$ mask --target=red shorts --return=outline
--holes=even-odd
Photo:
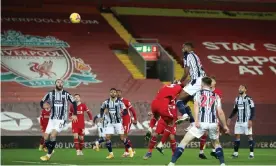
[[[76,133],[80,136],[83,136],[84,134],[84,128],[76,127],[78,126],[73,126],[72,129],[72,133]]]
[[[44,133],[45,133],[47,126],[42,126],[41,128],[41,132]]]
[[[174,116],[171,111],[172,111],[170,107],[169,108],[170,100],[166,98],[162,98],[164,99],[154,99],[151,104],[151,109],[153,114],[157,114],[160,115],[163,120],[167,122],[172,121],[174,118]]]
[[[164,121],[165,120],[161,119],[159,120],[158,120],[155,132],[160,135],[164,133],[165,130],[167,125]]]
[[[165,121],[162,119],[160,119],[157,124],[155,132],[160,135],[163,134],[165,133],[163,132],[168,132],[173,135],[176,135],[176,124],[173,125],[175,126],[171,126],[173,127],[167,125]]]

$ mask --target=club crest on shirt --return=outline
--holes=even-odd
[[[39,87],[46,87],[53,86],[57,78],[65,79],[64,87],[69,88],[74,88],[78,86],[82,83],[86,85],[90,83],[100,83],[101,81],[96,79],[96,75],[91,72],[91,67],[79,58],[71,57],[66,48],[71,46],[66,42],[58,39],[52,36],[40,37],[42,36],[25,35],[18,31],[9,30],[7,31],[1,32],[1,63],[2,67],[1,80],[3,82],[16,82],[23,85],[34,88]]]

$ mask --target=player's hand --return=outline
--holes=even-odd
[[[229,127],[231,123],[231,119],[228,118],[227,120],[227,124]]]
[[[73,122],[75,123],[79,120],[78,119],[76,115],[72,115],[72,117],[71,117]]]
[[[133,120],[132,123],[135,125],[137,125],[137,120]]]
[[[249,120],[248,123],[248,128],[251,128],[252,126],[252,120]]]
[[[200,128],[200,126],[199,122],[195,122],[195,126],[198,128]]]
[[[228,127],[229,126],[224,126],[224,131],[226,132],[223,132],[227,135],[230,135],[230,131]]]
[[[148,112],[148,116],[152,116],[154,114],[152,112]]]

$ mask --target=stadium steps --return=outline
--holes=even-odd
[[[128,55],[124,53],[115,52],[115,54],[117,57],[124,65],[132,75],[134,79],[145,79],[145,78],[141,72],[139,70],[133,63],[130,59]]]
[[[128,46],[131,39],[133,42],[137,42],[133,39],[133,37],[124,26],[120,23],[118,19],[114,17],[114,15],[110,13],[101,13],[101,14],[110,25],[117,33],[126,43]],[[139,74],[135,72],[137,71],[135,70],[139,71],[127,56],[126,54],[122,56],[119,56],[122,54],[118,54],[120,55],[116,55],[132,74],[134,78],[139,77],[140,77]],[[180,64],[175,60],[174,59],[175,67],[174,69],[175,73],[175,79],[179,79],[181,78],[183,74],[183,70]],[[168,84],[168,82],[163,82],[164,84]],[[136,79],[140,79],[142,78],[138,78]],[[122,59],[119,58],[124,58]],[[129,67],[131,68],[128,68]]]
[[[101,14],[109,24],[117,33],[125,42],[128,46],[131,39],[132,39],[133,42],[136,42],[133,38],[132,36],[124,27],[113,15],[112,13],[101,13]]]

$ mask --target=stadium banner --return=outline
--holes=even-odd
[[[241,19],[260,20],[276,20],[276,12],[259,12],[237,11],[231,11],[211,10],[189,9],[169,9],[153,8],[149,8],[127,7],[113,7],[112,9],[116,11],[117,14],[122,15],[133,15],[154,16],[162,16],[177,17],[181,17],[202,18],[210,18],[231,19]]]
[[[40,141],[41,136],[2,136],[1,139],[1,150],[6,149],[27,148],[38,148]],[[276,149],[276,137],[274,136],[256,136],[254,137],[255,143],[255,147],[258,148],[263,148]],[[59,136],[58,135],[57,140],[56,148],[63,148],[67,149],[70,148],[74,148],[73,136]],[[148,146],[148,142],[144,140],[144,136],[131,136],[129,137],[132,142],[134,147],[137,148],[145,148]],[[233,146],[233,138],[228,136],[223,136],[220,138],[221,144],[224,148],[232,148]],[[93,136],[85,136],[85,148],[92,148],[93,142],[99,137]],[[124,146],[119,137],[120,136],[114,136],[112,139],[112,146],[116,148],[124,148]],[[185,147],[189,148],[199,148],[200,145],[199,140],[196,139],[190,143]],[[242,135],[241,139],[241,143],[240,147],[243,148],[248,148],[248,144],[247,137]],[[211,142],[207,140],[206,146],[207,148],[211,148]],[[180,140],[181,141],[183,137],[181,136],[177,136],[176,139],[178,144]],[[170,142],[168,142],[164,144],[165,149],[166,148],[170,148]]]
[[[40,125],[39,120],[41,108],[40,109],[39,103],[11,103],[13,104],[6,103],[2,103],[1,108],[1,136],[39,136],[42,134],[40,130]],[[276,135],[276,130],[271,130],[271,125],[273,125],[274,117],[272,114],[275,114],[276,105],[268,105],[256,104],[256,121],[253,121],[253,130],[254,134],[259,135]],[[150,109],[150,103],[140,102],[134,102],[132,104],[136,111],[138,120],[137,125],[131,125],[131,129],[129,135],[136,135],[141,136],[145,135],[148,130],[149,123],[150,117],[146,115]],[[97,126],[93,125],[88,119],[88,116],[85,115],[85,127],[84,131],[86,136],[97,136],[98,134]],[[72,135],[72,125],[71,121],[67,121],[62,132],[59,134],[64,136],[68,136]],[[100,103],[87,103],[88,108],[91,110],[93,115],[97,115],[100,108]],[[185,133],[184,129],[189,126],[189,122],[185,122],[177,126],[177,135],[184,135]],[[227,117],[229,116],[233,107],[232,103],[230,104],[224,104],[223,108],[225,111]],[[230,127],[231,133],[233,133],[234,129],[234,118]],[[263,111],[263,114],[259,113]]]

